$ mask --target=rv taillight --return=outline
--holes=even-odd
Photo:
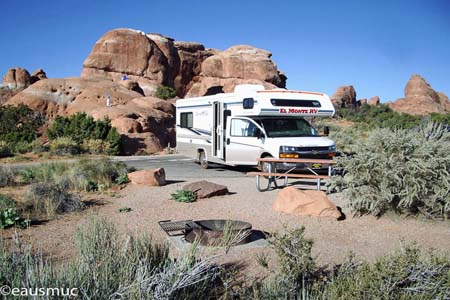
[[[330,157],[332,157],[336,156],[336,153],[334,152],[330,153],[328,153],[329,158]]]

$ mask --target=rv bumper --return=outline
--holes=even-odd
[[[336,155],[336,151],[317,151],[313,153],[309,152],[300,152],[280,153],[280,158],[316,159],[333,159]],[[324,169],[328,167],[328,165],[319,163],[277,163],[276,166],[277,170],[284,171],[292,169],[299,170],[303,170],[308,168],[315,169]]]

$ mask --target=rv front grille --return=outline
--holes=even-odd
[[[329,146],[314,146],[310,147],[297,147],[297,151],[301,152],[318,151],[327,151],[329,150]]]

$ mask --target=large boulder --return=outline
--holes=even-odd
[[[333,103],[335,107],[346,108],[353,108],[357,106],[356,93],[355,88],[351,85],[349,86],[342,86],[337,89],[335,93],[331,96],[331,100]]]
[[[25,69],[18,67],[17,68],[13,68],[9,69],[3,78],[2,82],[4,86],[6,86],[11,89],[23,89],[29,86],[30,84],[30,76],[29,72]]]
[[[226,84],[230,85],[237,81],[247,83],[265,83],[271,86],[285,87],[286,77],[270,58],[271,52],[250,46],[234,46],[222,52],[214,49],[206,49],[201,43],[174,41],[170,38],[159,34],[146,34],[141,31],[126,29],[116,29],[106,33],[97,41],[88,57],[84,61],[81,77],[86,79],[97,78],[104,78],[120,82],[124,76],[136,83],[146,96],[153,96],[157,87],[163,85],[175,88],[179,97],[192,96],[203,96],[206,91],[220,91],[213,86],[208,86],[214,79],[228,80]],[[231,86],[231,90],[235,87]]]
[[[228,194],[228,188],[225,186],[210,182],[203,180],[201,181],[195,182],[188,184],[183,187],[183,191],[184,190],[192,191],[196,193],[198,199],[205,198],[209,198],[215,196],[219,196]]]
[[[372,106],[376,106],[380,104],[380,98],[378,96],[374,96],[370,98],[368,102],[368,105]]]
[[[38,69],[32,73],[30,79],[30,83],[32,84],[38,81],[43,79],[47,79],[47,76],[44,70],[42,69]]]
[[[175,41],[174,45],[177,49],[180,60],[180,64],[179,71],[175,79],[174,84],[175,88],[177,91],[177,95],[182,96],[182,97],[186,95],[187,91],[191,89],[192,85],[199,80],[199,76],[201,73],[201,69],[202,63],[206,58],[211,56],[219,52],[218,50],[209,49],[205,49],[203,45],[199,43],[191,42]]]
[[[392,109],[399,112],[415,115],[425,115],[431,113],[443,113],[450,112],[450,103],[446,95],[442,93],[437,93],[424,78],[419,75],[413,74],[407,83],[405,89],[405,97],[396,100],[396,101],[389,104]]]
[[[225,78],[250,79],[254,79],[273,84],[280,87],[284,87],[285,83],[281,77],[274,62],[269,58],[273,55],[269,51],[246,45],[237,45],[209,57],[202,62],[202,75],[206,77]]]
[[[165,172],[166,171],[162,168],[157,168],[159,169],[151,170],[142,170],[133,172],[128,174],[128,178],[132,184],[139,185],[158,186],[162,186],[166,185]]]
[[[301,216],[305,215],[321,217],[332,217],[338,219],[342,217],[341,213],[333,203],[328,198],[324,192],[313,190],[300,190],[293,187],[286,187],[279,192],[276,199],[273,204],[273,209],[277,211]]]

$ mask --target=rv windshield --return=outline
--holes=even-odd
[[[268,119],[262,119],[260,120],[269,138],[270,137],[297,137],[301,136],[303,137],[307,136],[308,137],[319,136],[317,130],[312,127],[308,122],[303,119],[285,118],[272,118]]]

